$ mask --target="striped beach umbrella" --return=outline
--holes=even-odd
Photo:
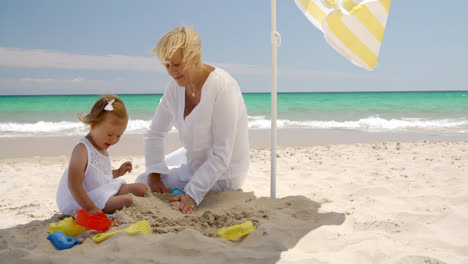
[[[296,5],[312,23],[323,33],[326,40],[334,49],[358,66],[372,71],[377,65],[377,60],[383,37],[390,7],[391,0],[295,0]]]
[[[391,0],[295,0],[295,3],[308,19],[323,33],[326,40],[334,49],[347,58],[356,65],[368,70],[373,70],[377,64],[377,60],[381,45],[387,21]],[[277,134],[276,128],[277,114],[277,47],[279,47],[281,42],[281,36],[276,30],[276,0],[271,0],[271,14],[272,76],[271,105],[271,198],[276,198],[276,156]]]

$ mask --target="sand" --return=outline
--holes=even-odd
[[[270,150],[258,147],[251,150],[251,166],[247,180],[241,191],[218,193],[209,193],[194,215],[182,215],[177,209],[177,203],[170,203],[171,194],[153,194],[148,192],[145,197],[133,197],[134,205],[115,213],[118,223],[110,230],[120,230],[139,220],[147,220],[151,226],[151,233],[131,235],[122,232],[98,244],[90,239],[68,250],[57,251],[47,238],[48,225],[63,218],[58,212],[55,203],[55,193],[58,182],[68,162],[68,155],[44,156],[0,159],[0,217],[0,262],[5,263],[244,263],[468,263],[468,141],[389,141],[385,142],[279,147],[277,157],[277,199],[270,199]],[[217,229],[240,223],[251,220],[257,228],[246,237],[232,242],[216,236]],[[131,183],[144,169],[144,157],[140,155],[117,155],[111,157],[114,167],[127,159],[133,162],[134,170],[123,178]]]

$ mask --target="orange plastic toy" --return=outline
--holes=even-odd
[[[82,209],[77,212],[75,212],[75,223],[86,228],[96,230],[102,232],[104,232],[108,230],[112,223],[113,223],[114,219],[110,219],[103,213],[95,215],[93,215],[86,211],[85,209]]]

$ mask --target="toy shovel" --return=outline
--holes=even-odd
[[[253,231],[255,227],[251,221],[246,221],[246,222],[226,228],[223,228],[218,231],[217,235],[221,237],[223,237],[229,240],[233,240],[235,239],[246,235]]]
[[[110,237],[111,237],[119,232],[124,231],[128,234],[130,235],[134,235],[141,232],[148,233],[150,233],[150,227],[149,223],[145,220],[141,220],[133,224],[125,229],[112,232],[104,233],[100,233],[93,236],[91,239],[97,243],[102,241]]]

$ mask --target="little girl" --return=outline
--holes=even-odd
[[[125,162],[117,170],[112,170],[111,162],[108,156],[107,149],[118,142],[127,127],[128,115],[123,101],[117,95],[107,95],[99,99],[94,105],[90,113],[83,117],[78,115],[79,120],[90,126],[90,132],[76,144],[72,152],[68,169],[64,173],[59,184],[56,198],[59,209],[63,214],[74,215],[74,210],[86,209],[91,214],[105,213],[110,214],[132,204],[132,199],[126,194],[131,193],[143,197],[147,187],[143,183],[126,184],[124,180],[117,178],[132,170],[131,162]]]

